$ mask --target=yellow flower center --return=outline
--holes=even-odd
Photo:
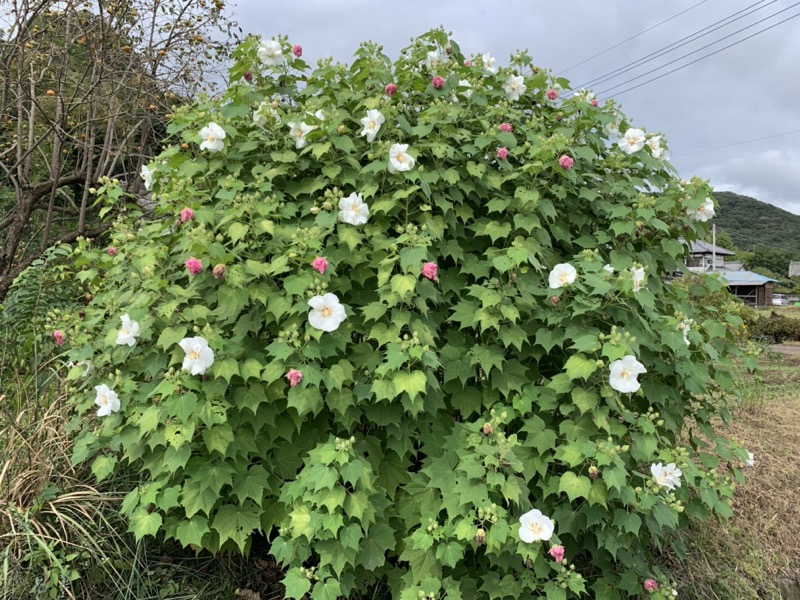
[[[297,128],[299,129],[295,129],[294,133],[295,137],[302,138],[304,135],[302,129]]]
[[[542,530],[542,529],[538,522],[534,521],[533,521],[528,524],[528,526],[529,530],[534,534],[539,534]]]
[[[208,134],[206,138],[206,141],[210,142],[214,142],[215,140],[215,136],[212,134]]]
[[[105,406],[108,404],[108,400],[106,396],[101,396],[99,400],[101,405]]]
[[[398,154],[395,158],[395,160],[399,163],[404,163],[405,159],[405,158],[404,154]]]
[[[332,312],[332,311],[329,307],[325,306],[324,308],[323,306],[322,313],[323,317],[327,318],[331,316]]]
[[[359,209],[359,207],[355,204],[354,203],[351,207],[351,211],[354,213],[357,213]]]
[[[619,377],[624,380],[630,377],[632,374],[629,370],[625,369],[624,369],[620,372]]]
[[[129,331],[126,327],[122,327],[121,330],[121,332],[123,336],[127,336],[129,335]]]
[[[370,120],[368,126],[369,129],[375,129],[377,126],[376,122],[374,120]]]
[[[561,284],[565,284],[568,283],[568,275],[565,273],[563,273],[559,275],[558,280]]]
[[[188,352],[188,358],[191,360],[198,360],[200,357],[199,352],[192,350]]]

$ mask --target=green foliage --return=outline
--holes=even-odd
[[[715,436],[710,424],[722,415],[732,386],[727,357],[741,320],[711,301],[724,287],[711,277],[674,285],[667,277],[681,267],[684,249],[678,238],[698,239],[708,228],[686,218],[710,193],[700,180],[679,184],[671,167],[645,149],[628,155],[605,137],[604,125],[630,122],[610,103],[596,108],[584,94],[551,106],[544,94],[560,85],[522,53],[496,75],[484,69],[480,56],[472,67],[441,30],[418,39],[393,65],[374,43],[364,44],[349,67],[324,61],[312,73],[299,58],[288,66],[266,67],[257,58],[258,39],[248,39],[236,52],[229,91],[221,98],[178,111],[169,129],[174,140],[155,164],[154,196],[160,204],[150,220],[120,221],[111,236],[119,254],[113,257],[83,241],[75,261],[95,295],[84,320],[68,332],[74,360],[92,361],[96,369],[87,379],[72,371],[78,438],[73,461],[93,460],[100,477],[123,465],[143,472],[143,482],[126,496],[121,508],[137,538],[157,533],[212,552],[248,552],[258,531],[271,540],[271,552],[284,568],[287,597],[338,598],[383,581],[397,598],[516,598],[531,594],[548,598],[636,596],[651,573],[646,548],[667,541],[686,514],[729,516],[733,466],[742,453]],[[621,394],[611,386],[609,364],[630,354],[647,367],[638,392]],[[333,293],[344,308],[343,321],[326,332],[310,324],[309,298]],[[518,519],[534,507],[556,524],[548,543],[521,541]],[[177,342],[198,337],[206,339],[215,356],[191,375],[186,355]],[[675,462],[682,471],[681,486],[668,493],[650,477],[650,464]],[[95,419],[94,387],[102,383],[119,393],[120,411]],[[226,132],[222,151],[201,150],[199,131],[214,121]],[[571,263],[578,276],[572,284],[551,289],[548,274],[558,263]],[[365,224],[355,225],[344,198],[358,192],[370,209]],[[358,132],[371,108],[387,119],[372,143]],[[138,322],[140,333],[133,346],[116,344],[123,314]],[[389,173],[390,147],[407,143],[407,169]],[[517,102],[503,88],[511,74],[522,74],[527,90]],[[547,554],[551,543],[565,546],[567,563],[557,564]],[[290,136],[290,123],[313,125],[303,140]],[[201,261],[202,271],[190,276],[184,263],[191,258]],[[687,346],[680,323],[694,319]],[[575,158],[574,169],[558,166],[565,153]],[[311,267],[320,256],[328,261],[323,274]],[[433,68],[423,66],[431,51],[440,59]],[[178,219],[183,207],[192,208],[193,219]],[[434,74],[445,80],[440,90],[430,83]],[[392,97],[383,92],[389,82],[399,89]],[[499,147],[510,150],[506,160],[496,158]]]
[[[750,335],[755,339],[766,341],[770,343],[782,343],[785,341],[800,341],[800,319],[785,316],[772,310],[769,314],[759,315],[752,319],[748,325]]]

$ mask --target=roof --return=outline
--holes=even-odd
[[[727,281],[729,286],[750,285],[760,286],[770,282],[777,282],[777,280],[750,271],[730,271],[723,269],[717,269],[715,272],[723,276]]]
[[[732,256],[736,253],[731,251],[701,240],[690,242],[691,246],[691,254],[714,254],[722,256]]]

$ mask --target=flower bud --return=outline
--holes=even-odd
[[[225,275],[226,271],[226,266],[223,264],[216,264],[212,270],[212,274],[215,279],[223,279]]]

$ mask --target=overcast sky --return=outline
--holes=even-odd
[[[360,42],[369,39],[384,44],[386,53],[394,59],[411,38],[441,24],[451,32],[465,54],[489,52],[503,65],[514,50],[527,47],[536,64],[558,73],[633,36],[642,35],[564,73],[574,87],[604,75],[723,20],[722,27],[615,79],[592,86],[598,93],[694,51],[689,57],[598,97],[615,96],[636,125],[663,132],[668,139],[673,163],[684,178],[696,175],[710,179],[715,188],[733,190],[800,214],[800,24],[800,17],[777,25],[779,21],[800,14],[800,3],[795,0],[669,0],[574,0],[570,2],[542,2],[534,0],[473,1],[437,0],[392,2],[369,0],[237,0],[234,17],[247,33],[289,35],[292,42],[302,44],[307,59],[329,56],[348,63]],[[632,91],[618,93],[771,26],[775,27],[674,73]],[[703,50],[698,49],[744,28],[748,29]],[[792,131],[796,133],[737,144]]]

